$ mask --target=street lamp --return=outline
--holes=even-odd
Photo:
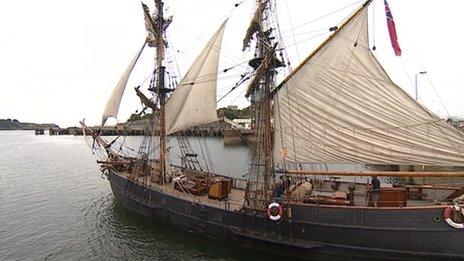
[[[428,72],[424,71],[422,71],[415,74],[415,99],[417,102],[418,98],[418,80],[417,76],[420,74],[425,74]]]

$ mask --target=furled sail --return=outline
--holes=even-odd
[[[274,96],[275,134],[275,162],[287,161],[305,163],[338,163],[436,165],[464,166],[464,140],[461,132],[423,107],[396,85],[391,80],[369,49],[367,4],[365,4],[313,53],[280,85]]]
[[[141,54],[146,44],[145,41],[143,45],[132,60],[131,62],[124,72],[113,91],[106,105],[102,118],[102,127],[108,118],[113,117],[117,117],[118,112],[121,100],[131,73]]]
[[[158,111],[158,107],[157,107],[156,103],[151,100],[146,96],[145,95],[141,90],[140,92],[140,86],[139,86],[135,88],[136,94],[140,99],[141,103],[148,108],[151,108],[153,112]]]
[[[212,37],[191,66],[182,80],[165,105],[166,113],[166,133],[167,135],[199,125],[217,121],[216,102],[216,94],[217,74],[220,50],[224,31],[227,19]]]
[[[245,50],[248,46],[251,39],[256,32],[261,32],[262,30],[261,26],[263,14],[264,11],[267,3],[267,0],[262,0],[258,2],[258,6],[256,9],[253,17],[246,32],[245,39],[244,37],[243,44],[243,50]]]
[[[142,6],[144,14],[145,24],[145,26],[147,33],[146,41],[150,47],[156,47],[156,36],[157,34],[156,27],[157,29],[156,22],[154,19],[150,14],[148,6],[146,6],[142,1]]]

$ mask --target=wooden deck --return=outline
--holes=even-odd
[[[244,206],[245,189],[232,188],[228,198],[223,200],[209,199],[208,194],[201,196],[190,195],[189,193],[180,191],[174,188],[174,183],[168,183],[163,186],[154,182],[151,182],[148,177],[139,177],[135,182],[166,194],[175,197],[196,203],[233,211],[238,211]],[[368,207],[369,203],[366,196],[365,184],[355,184],[358,185],[358,189],[355,193],[354,202],[354,207]],[[416,207],[435,206],[440,205],[437,200],[434,200],[430,199],[418,200],[407,199],[407,205],[403,207]],[[324,196],[336,195],[333,191],[327,189],[329,182],[324,183],[325,189],[319,190],[313,190],[311,198],[317,195]],[[339,191],[346,192],[345,189],[346,184],[342,184]],[[120,173],[126,177],[130,177],[129,173]],[[297,203],[298,199],[294,202]],[[298,203],[302,205],[302,202]]]
[[[168,195],[179,198],[196,203],[229,210],[236,211],[242,208],[244,201],[245,190],[240,189],[232,188],[228,198],[221,200],[210,199],[207,194],[201,196],[197,196],[189,194],[185,192],[180,191],[174,188],[174,182],[168,183],[163,186],[157,183],[153,182],[152,183],[148,177],[139,177],[135,182],[146,186],[158,191],[160,191]],[[124,172],[125,173],[120,173],[126,177],[129,177],[130,175]]]

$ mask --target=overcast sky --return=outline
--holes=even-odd
[[[53,122],[63,127],[77,125],[83,117],[91,125],[99,123],[107,99],[122,73],[145,39],[145,31],[140,1],[124,0],[82,0],[78,1],[62,0],[23,0],[0,2],[0,118],[15,118],[21,121],[44,123]],[[403,57],[395,57],[389,41],[382,0],[375,0],[370,13],[371,44],[375,38],[377,49],[374,53],[395,82],[410,94],[414,96],[414,75],[420,71],[427,71],[427,75],[420,75],[418,79],[420,102],[439,115],[464,116],[464,74],[462,70],[464,58],[464,39],[460,25],[464,1],[460,0],[390,0],[389,4],[397,26],[399,43],[403,50]],[[247,59],[251,53],[241,53],[241,43],[252,12],[254,0],[167,0],[168,14],[174,16],[174,21],[169,30],[169,40],[175,54],[179,72],[183,74],[202,47],[224,19],[230,16],[224,39],[224,50],[221,56],[220,69],[239,64]],[[278,0],[278,16],[284,42],[294,67],[329,35],[328,28],[339,23],[363,2],[354,0]],[[153,62],[153,50],[147,50],[131,76],[118,119],[124,122],[130,114],[141,107],[131,87],[144,83],[150,74]],[[219,77],[218,98],[228,91],[247,68],[243,65]],[[243,97],[244,85],[222,101],[218,106],[236,105],[247,106],[247,101]],[[348,7],[321,19],[312,20],[347,6]],[[144,0],[149,6],[153,7],[153,0]],[[235,2],[243,2],[238,8],[233,7]]]

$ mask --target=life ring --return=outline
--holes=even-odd
[[[455,223],[451,218],[451,214],[453,210],[459,212],[464,216],[464,209],[458,206],[450,206],[445,209],[443,216],[445,220],[448,224],[454,228],[459,229],[463,229],[464,227],[464,223]]]
[[[267,210],[267,214],[270,220],[277,221],[281,219],[283,212],[283,210],[279,203],[274,202],[270,204],[269,203]],[[277,208],[278,209],[278,213],[277,215],[273,215],[272,210],[273,208]]]

